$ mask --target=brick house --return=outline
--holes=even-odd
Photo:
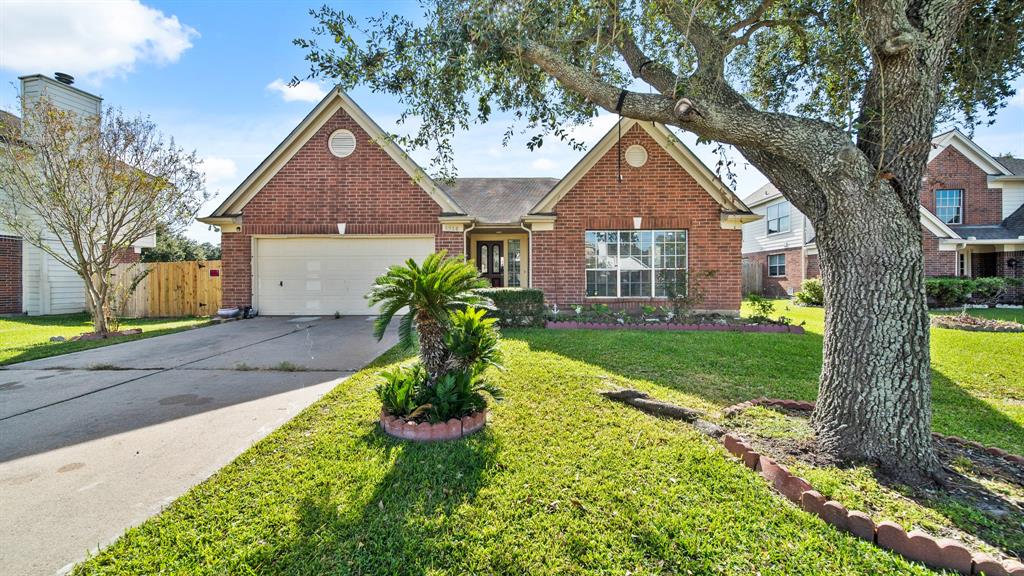
[[[85,282],[73,271],[45,250],[26,241],[0,222],[0,315],[40,315],[81,312],[86,309]],[[64,74],[59,80],[37,74],[20,77],[23,105],[32,103],[44,95],[54,105],[80,114],[100,115],[102,106],[102,98],[72,86],[73,78]],[[142,248],[155,246],[155,234],[151,234],[133,244],[130,248],[119,250],[116,257],[118,262],[135,262],[139,260]],[[39,221],[44,243],[59,254],[64,252],[58,237]],[[20,131],[22,118],[5,111],[0,111],[0,123]],[[0,201],[4,200],[3,193],[0,189]]]
[[[1024,278],[1024,160],[1011,157],[994,158],[957,129],[934,137],[921,193],[920,211],[926,276],[944,276],[979,277],[994,276]],[[764,294],[772,296],[791,296],[804,279],[820,276],[813,228],[808,220],[786,200],[774,186],[767,184],[745,198],[745,204],[765,219],[743,226],[743,259],[762,270]],[[1016,289],[1007,294],[1006,301],[1020,303],[1024,290]]]
[[[622,307],[667,303],[669,293],[701,274],[705,309],[737,313],[741,302],[739,266],[742,223],[758,218],[663,125],[626,120],[611,131],[563,178],[466,178],[436,183],[384,134],[380,127],[344,93],[336,89],[330,92],[250,176],[203,222],[221,227],[224,305],[252,306],[265,315],[370,314],[363,296],[375,278],[390,265],[439,250],[468,257],[494,286],[540,288],[549,303],[561,305],[601,303]]]

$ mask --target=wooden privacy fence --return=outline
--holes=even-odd
[[[117,289],[123,293],[134,279],[147,270],[149,271],[138,284],[134,292],[129,296],[121,313],[125,317],[207,316],[216,314],[221,304],[221,261],[195,261],[119,264],[113,272]]]
[[[742,294],[745,296],[749,294],[761,294],[763,291],[763,268],[759,262],[745,257],[742,262]]]

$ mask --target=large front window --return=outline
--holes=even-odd
[[[767,233],[772,234],[790,232],[790,203],[785,201],[767,207],[766,211]]]
[[[961,224],[963,219],[962,200],[962,190],[956,189],[941,189],[936,191],[936,215],[944,222],[948,224]]]
[[[587,231],[585,235],[586,269],[586,293],[588,297],[636,298],[669,297],[686,292],[687,248],[687,234],[685,230],[628,230],[624,231]]]

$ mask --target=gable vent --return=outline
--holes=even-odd
[[[625,153],[625,160],[631,167],[638,168],[646,164],[648,158],[648,154],[645,148],[640,145],[636,144],[628,147]]]
[[[329,149],[331,153],[337,157],[342,158],[349,156],[354,152],[356,145],[356,139],[352,132],[343,128],[332,133],[329,139]]]

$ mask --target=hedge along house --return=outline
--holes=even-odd
[[[222,229],[224,305],[251,305],[264,315],[372,314],[363,297],[375,278],[389,266],[442,249],[471,259],[493,286],[540,288],[551,305],[606,303],[616,308],[666,303],[673,286],[702,276],[703,309],[734,313],[740,308],[741,224],[758,218],[664,126],[624,119],[619,129],[613,129],[563,178],[466,178],[436,183],[402,151],[348,95],[335,88],[209,217],[199,219]]]

